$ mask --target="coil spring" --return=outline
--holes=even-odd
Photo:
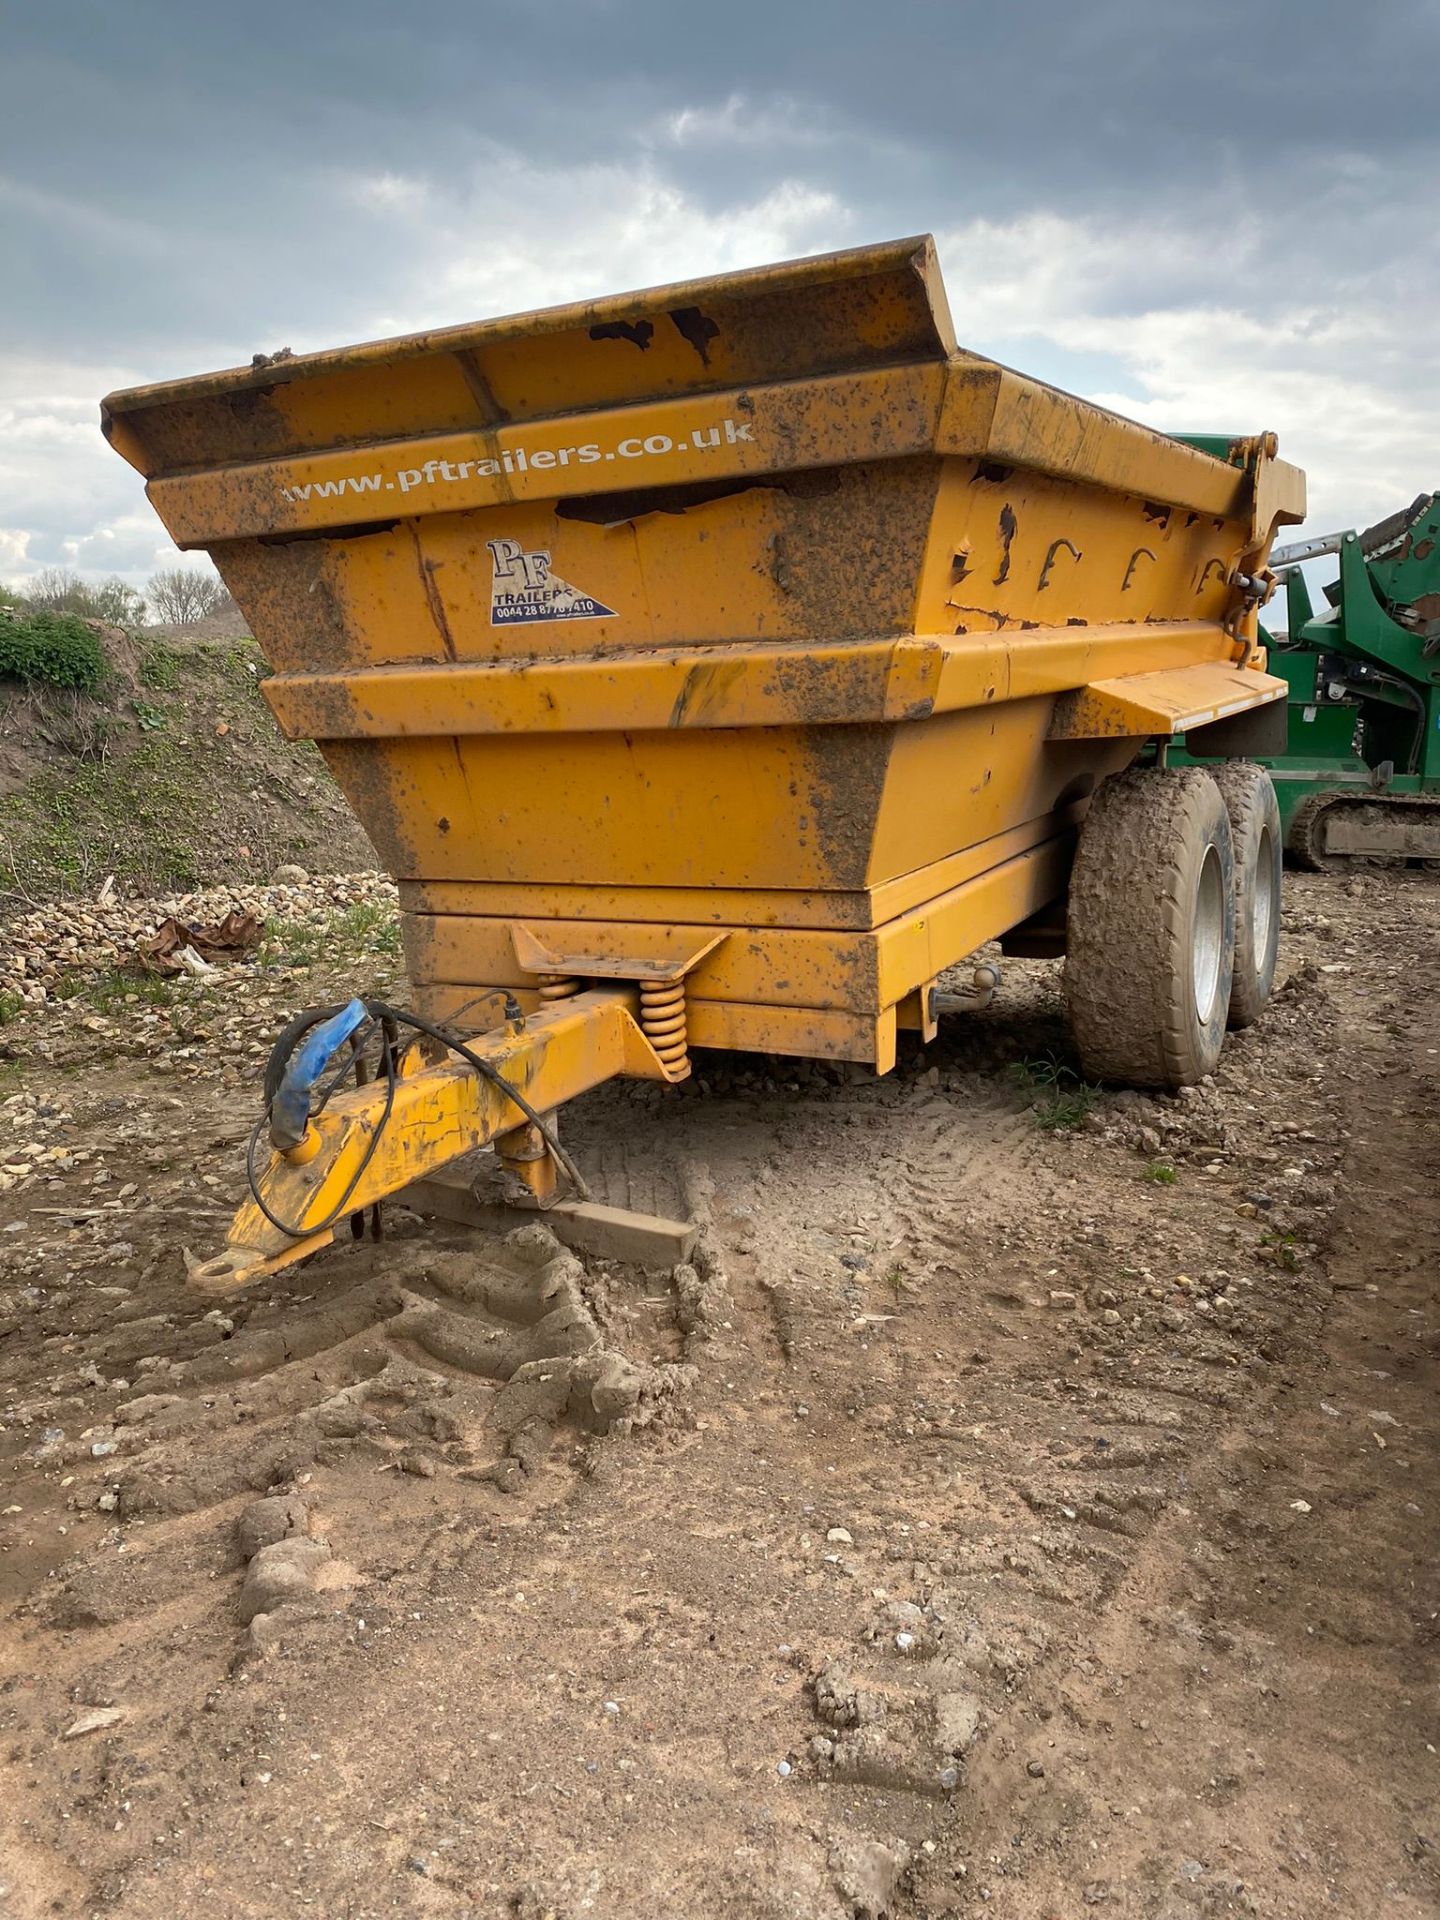
[[[542,1003],[556,1002],[571,997],[581,991],[581,980],[572,976],[544,976],[539,989],[539,997]]]
[[[662,983],[642,982],[640,988],[640,1025],[662,1063],[672,1071],[685,1065],[687,1058],[687,1027],[684,981]]]

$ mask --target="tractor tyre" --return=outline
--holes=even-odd
[[[1230,821],[1234,860],[1235,906],[1235,957],[1227,1023],[1232,1030],[1251,1026],[1268,1004],[1273,988],[1280,928],[1283,851],[1279,809],[1273,782],[1265,769],[1249,762],[1233,762],[1212,769],[1212,776],[1225,803]]]
[[[1103,781],[1083,823],[1068,892],[1065,992],[1073,1034],[1087,1078],[1173,1090],[1198,1082],[1214,1069],[1224,1042],[1234,960],[1235,892],[1231,829],[1225,803],[1209,771],[1197,768],[1135,768]]]

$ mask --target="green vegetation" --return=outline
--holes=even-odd
[[[375,903],[358,902],[342,912],[333,924],[342,951],[367,952],[398,958],[402,950],[398,914],[388,906]]]
[[[258,953],[259,964],[268,967],[311,967],[323,961],[354,960],[368,955],[392,960],[400,956],[401,946],[398,917],[392,909],[375,903],[358,902],[346,909],[321,917],[302,920],[271,920]]]
[[[92,892],[111,873],[122,888],[154,892],[222,882],[265,879],[281,863],[372,865],[374,855],[340,808],[321,754],[313,744],[286,745],[265,712],[257,683],[258,651],[249,639],[174,642],[143,635],[115,652],[97,697],[0,679],[0,712],[22,699],[36,707],[35,723],[22,729],[21,783],[0,796],[0,899],[40,900]],[[389,914],[339,934],[350,952],[394,953],[396,938]],[[0,645],[30,623],[0,614]]]
[[[1289,1272],[1298,1271],[1300,1264],[1299,1237],[1294,1231],[1269,1229],[1261,1234],[1260,1247],[1261,1254]]]
[[[1141,1177],[1155,1184],[1172,1185],[1178,1181],[1178,1173],[1174,1167],[1166,1163],[1158,1161],[1150,1161],[1144,1169]]]
[[[159,638],[146,640],[138,665],[138,675],[141,682],[150,689],[163,692],[174,692],[179,688],[181,655]]]
[[[40,612],[0,621],[0,677],[94,694],[101,686],[107,674],[107,664],[97,636],[78,616],[62,613]]]
[[[329,948],[326,924],[319,920],[290,920],[276,918],[267,921],[265,934],[257,953],[258,963],[264,967],[311,967],[325,956]]]
[[[219,644],[225,663],[229,669],[244,674],[246,681],[255,689],[263,679],[270,677],[272,670],[259,655],[254,640],[247,638]]]
[[[1099,1096],[1099,1089],[1077,1080],[1077,1084],[1052,1094],[1042,1105],[1037,1114],[1037,1124],[1045,1131],[1075,1130],[1082,1126]]]
[[[909,1285],[903,1265],[895,1264],[884,1276],[885,1283],[892,1291],[897,1302],[902,1301],[909,1290]]]
[[[1027,1089],[1038,1093],[1040,1097],[1034,1102],[1037,1123],[1044,1131],[1065,1131],[1079,1129],[1101,1096],[1101,1088],[1085,1081],[1077,1071],[1052,1054],[1016,1063],[1011,1074]]]
[[[16,1019],[24,1004],[18,992],[7,989],[0,989],[0,1028]]]
[[[26,895],[87,890],[110,872],[123,882],[155,887],[189,887],[199,882],[193,758],[163,734],[148,735],[127,757],[103,756],[58,772],[42,773],[0,802],[0,891]]]
[[[169,1006],[174,1000],[177,977],[113,968],[93,978],[76,975],[62,976],[51,991],[56,1000],[82,1000],[102,1014],[112,1014],[127,1005]]]

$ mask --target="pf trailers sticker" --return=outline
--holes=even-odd
[[[613,617],[614,609],[566,583],[550,571],[550,550],[526,550],[514,539],[496,539],[487,543],[492,560],[491,624],[497,626]]]

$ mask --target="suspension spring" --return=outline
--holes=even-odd
[[[581,990],[582,982],[574,976],[551,975],[542,977],[539,989],[539,996],[542,1004],[560,1001],[578,994]]]
[[[640,1026],[662,1063],[671,1071],[683,1070],[687,1063],[687,1027],[684,980],[667,982],[641,982],[640,987]]]

